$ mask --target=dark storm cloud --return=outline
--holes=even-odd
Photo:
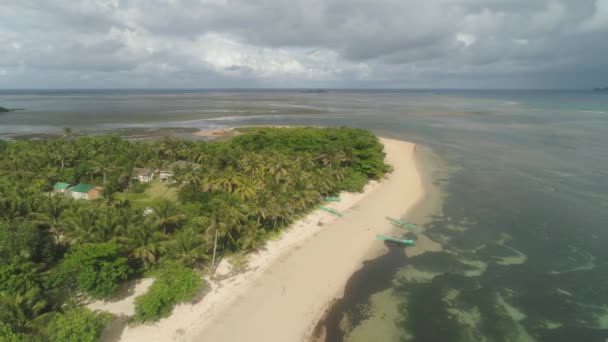
[[[608,0],[373,0],[82,0],[4,0],[0,5],[0,87],[38,87],[42,85],[60,87],[184,86],[201,87],[228,86],[379,86],[402,87],[432,86],[544,87],[593,86],[608,83],[608,37]]]

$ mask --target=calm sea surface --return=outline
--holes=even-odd
[[[27,110],[0,114],[0,137],[7,139],[24,134],[56,133],[68,125],[75,131],[94,133],[125,130],[136,136],[145,136],[169,127],[180,133],[189,129],[258,124],[301,124],[363,127],[384,135],[413,141],[421,145],[419,158],[436,159],[428,174],[438,193],[426,201],[435,203],[410,216],[423,225],[427,236],[441,244],[444,250],[406,258],[402,248],[391,247],[388,254],[367,263],[349,282],[344,299],[338,302],[324,323],[330,341],[594,341],[606,341],[608,337],[608,94],[590,92],[540,91],[334,91],[318,94],[293,91],[186,91],[0,91],[0,106]]]

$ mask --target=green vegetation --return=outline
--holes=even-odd
[[[352,170],[346,171],[343,179],[339,182],[338,186],[340,191],[357,192],[362,192],[364,187],[369,181],[368,177],[360,172]]]
[[[78,308],[67,311],[62,314],[57,314],[49,324],[48,329],[48,335],[51,341],[76,342],[93,342],[97,340],[103,329],[113,318],[111,314],[94,312],[84,308]]]
[[[135,182],[131,184],[128,192],[115,193],[115,199],[126,200],[140,207],[149,206],[153,205],[157,200],[164,199],[175,201],[177,200],[177,190],[175,187],[171,187],[169,183],[156,180],[146,183],[139,183]]]
[[[10,110],[6,108],[2,107],[0,107],[0,113],[5,112],[10,112]]]
[[[146,293],[136,298],[135,305],[135,315],[134,319],[141,322],[148,321],[154,321],[169,315],[175,304],[192,300],[195,296],[201,284],[201,279],[197,272],[182,265],[173,263],[170,263],[160,268],[156,273],[154,282]]]
[[[126,257],[122,257],[121,246],[114,243],[100,243],[74,247],[71,252],[65,254],[65,259],[60,263],[55,276],[57,283],[66,287],[74,287],[75,291],[83,293],[94,299],[100,299],[105,298],[113,294],[117,289],[119,284],[127,279],[133,271],[129,265]]]
[[[82,303],[91,298],[109,298],[126,280],[139,277],[148,272],[157,278],[149,292],[138,298],[136,321],[154,320],[169,314],[175,304],[193,298],[200,284],[199,270],[211,273],[218,260],[228,255],[239,255],[255,248],[300,216],[317,207],[324,196],[335,196],[341,190],[360,190],[368,180],[381,177],[388,169],[383,160],[382,147],[371,133],[356,129],[292,128],[288,129],[254,128],[231,140],[219,142],[200,142],[172,139],[149,142],[131,142],[115,137],[78,137],[68,128],[60,138],[37,141],[0,142],[0,340],[84,340],[97,334],[101,328],[93,323],[107,320],[91,318],[92,313],[79,313]],[[74,199],[54,191],[54,185],[59,182],[72,184],[85,183],[103,187],[103,198],[91,201]],[[139,184],[132,178],[134,167],[173,171],[173,181]],[[170,270],[159,265],[172,264]]]

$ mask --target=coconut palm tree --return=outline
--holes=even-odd
[[[37,212],[32,213],[35,222],[39,224],[48,225],[51,233],[55,235],[58,240],[62,233],[64,225],[64,220],[67,213],[71,207],[71,202],[62,196],[56,195],[54,196],[45,197]]]
[[[239,183],[233,189],[234,194],[243,200],[248,200],[254,198],[261,187],[261,184],[256,182],[255,180],[249,177],[241,177]]]
[[[186,217],[177,207],[174,203],[168,200],[164,199],[152,207],[153,209],[152,215],[150,217],[152,224],[160,230],[162,230],[164,235],[166,236],[168,232],[172,231],[176,229],[182,225],[185,221]]]
[[[15,330],[19,332],[28,332],[33,330],[37,330],[44,326],[45,321],[50,318],[50,314],[44,312],[48,306],[47,301],[42,297],[40,288],[31,288],[25,292],[17,294],[13,293],[0,293],[0,321],[11,326]]]
[[[192,227],[188,227],[175,235],[171,241],[167,243],[167,250],[168,254],[172,259],[189,266],[193,266],[199,261],[207,259],[208,242],[202,235],[197,232],[196,228]]]
[[[263,238],[264,231],[257,222],[253,220],[248,220],[243,227],[243,232],[239,239],[239,247],[243,250],[251,250],[255,249]]]
[[[94,231],[91,237],[92,242],[106,242],[116,238],[121,230],[122,226],[118,220],[117,210],[111,207],[104,207],[98,214],[94,224]]]
[[[27,216],[30,212],[30,204],[22,197],[15,193],[10,194],[0,194],[0,220],[4,220],[8,222],[22,218]]]
[[[157,231],[152,226],[143,224],[145,225],[134,225],[129,227],[126,232],[125,236],[119,239],[129,247],[131,251],[130,255],[141,262],[145,269],[149,269],[153,265],[157,263],[160,257],[164,255],[166,251],[165,244],[166,239],[164,235]]]
[[[68,138],[72,136],[73,134],[73,132],[71,128],[69,127],[64,127],[63,130],[63,136],[64,138]]]
[[[209,218],[209,224],[208,231],[212,231],[214,235],[214,244],[212,262],[212,267],[215,267],[215,262],[218,244],[220,241],[225,248],[226,244],[230,243],[235,247],[238,243],[238,234],[241,228],[243,222],[247,220],[248,207],[237,197],[233,195],[228,195],[221,198],[217,198],[213,200],[211,214]]]
[[[80,208],[82,209],[73,212],[69,212],[66,216],[65,225],[66,232],[62,238],[66,239],[69,244],[79,244],[96,242],[97,228],[96,223],[98,216],[96,210],[85,208]]]
[[[223,205],[220,203],[216,203],[213,208],[211,214],[209,218],[209,222],[208,231],[212,231],[214,236],[212,260],[211,266],[214,271],[216,263],[215,263],[217,251],[218,241],[220,234],[223,235],[227,233],[228,227],[227,223],[223,221],[222,214]]]
[[[102,154],[94,160],[93,159],[93,164],[95,169],[95,173],[103,175],[102,176],[102,185],[105,189],[106,185],[107,177],[107,173],[113,169],[114,165],[110,157],[110,154]]]

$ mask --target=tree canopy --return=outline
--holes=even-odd
[[[111,136],[97,137],[77,137],[67,128],[62,137],[36,141],[0,142],[0,316],[0,334],[6,338],[46,339],[51,336],[75,336],[84,340],[98,332],[91,314],[78,311],[85,299],[106,298],[113,295],[124,282],[156,270],[167,263],[179,266],[177,274],[158,278],[149,295],[138,299],[139,320],[155,319],[168,313],[176,302],[187,300],[200,284],[196,279],[200,270],[212,270],[223,255],[250,251],[261,245],[265,239],[316,207],[323,196],[335,195],[341,190],[360,191],[368,180],[381,177],[389,169],[384,163],[383,147],[374,135],[364,130],[344,128],[251,128],[242,130],[243,134],[227,141],[207,142],[168,138],[154,141],[133,142]],[[91,201],[77,200],[53,191],[53,185],[58,182],[71,184],[86,183],[102,187],[103,198]],[[174,176],[166,183],[154,182],[155,186],[164,190],[152,197],[148,188],[133,179],[135,167],[169,172]],[[172,277],[185,287],[183,297],[166,292],[168,281],[157,281]],[[53,330],[46,329],[52,319]]]

